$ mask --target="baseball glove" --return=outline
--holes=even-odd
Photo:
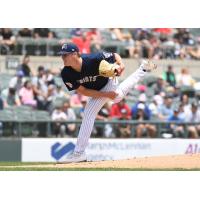
[[[118,72],[117,70],[119,66],[115,63],[113,64],[108,63],[106,60],[102,60],[100,63],[99,68],[99,74],[100,76],[109,77],[113,77],[118,76]]]

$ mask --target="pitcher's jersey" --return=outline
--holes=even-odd
[[[89,89],[99,90],[103,88],[107,83],[109,78],[104,77],[99,75],[99,65],[102,60],[106,60],[110,63],[114,63],[115,61],[115,57],[113,53],[112,53],[100,52],[102,53],[83,54],[81,55],[82,61],[83,59],[81,72],[79,72],[75,71],[72,67],[68,66],[66,66],[62,69],[61,74],[64,84],[65,84],[69,91],[77,89],[81,85]]]

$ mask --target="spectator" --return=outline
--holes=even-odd
[[[139,121],[140,123],[140,124],[136,126],[136,131],[135,131],[137,139],[138,138],[140,138],[144,136],[144,135],[148,135],[146,136],[153,138],[156,136],[156,127],[153,125],[146,123],[144,123],[144,119],[145,121],[150,119],[145,113],[144,108],[145,110],[145,105],[143,103],[139,103],[137,107],[137,111],[136,114],[133,119]]]
[[[151,43],[150,42],[150,38],[152,37],[152,33],[147,29],[140,29],[139,31],[138,29],[137,36],[137,40],[141,42],[140,43],[142,47],[142,57],[149,58],[149,59],[153,58],[154,53],[154,49]]]
[[[170,36],[170,38],[165,35],[161,34],[163,35],[160,35],[161,46],[162,54],[162,58],[173,59],[177,58],[179,56],[180,52],[180,48],[181,48],[179,44],[177,44]]]
[[[182,102],[179,106],[179,112],[178,117],[181,121],[185,121],[186,117],[186,112],[184,110],[184,106]]]
[[[36,100],[34,99],[34,95],[31,82],[29,80],[25,81],[24,86],[24,87],[20,89],[19,94],[20,99],[22,104],[24,105],[28,105],[33,107],[35,108],[37,104]]]
[[[159,38],[154,34],[152,32],[152,34],[149,39],[149,46],[150,44],[149,49],[151,51],[148,51],[152,53],[150,54],[152,57],[152,58],[157,60],[163,57],[163,53],[162,53],[160,44],[161,42]]]
[[[23,77],[24,75],[23,71],[19,70],[21,71],[17,71],[16,74],[16,76],[15,76],[10,80],[9,85],[14,88],[15,88],[16,92],[18,93],[21,88],[23,87],[25,80]]]
[[[56,92],[55,85],[51,84],[52,85],[48,85],[48,87],[46,99],[45,110],[49,111],[50,113],[52,111],[53,107],[53,101],[55,97]]]
[[[173,95],[174,100],[179,99],[181,95],[181,91],[179,86],[175,86],[174,88]]]
[[[92,53],[101,50],[102,41],[101,32],[106,32],[110,31],[111,38],[115,41],[119,41],[119,45],[121,42],[127,48],[130,57],[145,57],[157,59],[166,58],[176,58],[199,59],[200,57],[198,39],[197,37],[191,34],[190,29],[183,29],[185,28],[177,29],[160,28],[150,29],[127,29],[113,28],[108,30],[106,29],[101,29],[91,28],[88,32],[80,28],[75,28],[70,31],[70,39],[76,37],[81,38],[85,34],[88,41],[90,41]],[[18,31],[17,36],[25,38],[25,37],[29,38],[32,36],[35,38],[55,38],[56,34],[48,28],[39,28],[31,29],[27,28],[23,28]],[[1,37],[2,45],[5,49],[4,53],[9,51],[9,47],[13,48],[15,44],[15,39],[12,33],[12,29],[1,28],[0,33]],[[41,50],[37,44],[35,52],[37,55]],[[71,40],[68,38],[61,41],[67,40],[64,42]]]
[[[0,31],[0,44],[4,45],[5,49],[5,52],[2,53],[6,54],[4,53],[10,53],[11,50],[11,53],[14,49],[14,47],[16,40],[15,36],[13,34],[11,29],[9,28],[1,28]]]
[[[32,31],[28,28],[24,28],[22,29],[18,32],[18,36],[21,37],[32,37]]]
[[[172,29],[170,28],[154,28],[153,31],[160,34],[168,35],[172,34]]]
[[[176,80],[175,73],[173,71],[173,66],[172,65],[168,65],[168,69],[165,73],[164,71],[163,78],[170,86],[171,86],[175,87],[176,85]]]
[[[3,107],[5,108],[11,106],[19,106],[21,105],[19,97],[17,93],[16,94],[16,89],[11,85],[10,84],[9,88],[3,90],[2,93]]]
[[[82,28],[74,28],[70,31],[70,35],[73,39],[73,37],[78,37],[82,36],[83,32],[81,29]]]
[[[52,32],[47,28],[35,28],[33,31],[34,38],[49,38],[50,39],[55,37],[54,33]]]
[[[154,91],[155,94],[160,94],[158,93],[164,92],[165,94],[166,90],[166,84],[163,78],[164,77],[159,76],[157,79],[157,81],[152,87]]]
[[[97,52],[101,50],[102,39],[101,34],[99,30],[95,28],[91,28],[90,31],[89,30],[86,34],[87,39],[90,40],[91,46],[91,51],[93,52]]]
[[[54,77],[50,70],[49,69],[45,69],[45,72],[44,77],[45,81],[48,86],[51,85],[55,85],[55,82]]]
[[[56,86],[56,90],[55,94],[54,99],[59,98],[65,98],[63,97],[68,98],[69,98],[69,94],[68,94],[65,92],[64,91],[61,84],[57,84]]]
[[[172,98],[170,97],[165,97],[164,99],[164,103],[160,106],[159,107],[159,114],[158,116],[160,120],[166,120],[171,116],[173,115],[172,102]]]
[[[184,28],[178,28],[177,31],[178,32],[174,34],[174,38],[179,44],[184,45],[190,45],[194,44],[194,41],[191,34],[190,33],[188,29]]]
[[[152,116],[157,117],[158,115],[158,108],[159,106],[155,96],[154,95],[153,100],[149,105],[149,109],[152,115]]]
[[[200,110],[198,109],[198,105],[196,103],[192,103],[190,111],[186,113],[186,122],[196,123],[200,123]],[[200,130],[200,125],[198,124],[194,125],[192,125],[188,126],[189,137],[192,138],[199,138]]]
[[[88,39],[86,33],[83,33],[81,37],[74,37],[72,38],[72,42],[78,46],[80,53],[82,53],[86,54],[91,52],[90,48],[91,44],[91,42],[89,38]]]
[[[53,133],[57,136],[56,137],[60,136],[64,137],[66,132],[66,127],[65,122],[67,119],[67,114],[66,116],[65,112],[63,112],[61,107],[57,107],[52,113],[51,117],[52,119],[55,123],[53,125],[53,131],[54,129]]]
[[[181,73],[182,74],[178,74],[177,77],[177,82],[179,86],[190,86],[192,87],[194,85],[195,81],[190,74],[188,69],[186,68],[182,68]]]
[[[178,28],[177,27],[176,32],[173,36],[174,40],[180,44],[181,44],[185,43],[183,41],[183,36],[185,31],[186,30],[182,28]]]
[[[187,56],[187,54],[185,46],[182,46],[175,38],[174,40],[174,46],[173,44],[174,48],[174,58],[176,58],[185,59]]]
[[[124,138],[130,138],[131,136],[131,125],[127,123],[122,123],[124,124],[118,124],[116,128],[116,131],[117,137]],[[120,110],[121,114],[121,118],[120,116],[119,120],[130,120],[130,117],[129,117],[127,109],[124,108]]]
[[[141,103],[145,106],[144,111],[145,115],[149,120],[151,116],[151,112],[147,104],[146,103],[146,96],[143,92],[139,97],[139,99],[137,103],[132,107],[131,113],[132,115],[132,119],[135,119],[138,112],[138,105]]]
[[[139,91],[141,93],[145,93],[147,90],[148,86],[146,85],[140,84],[136,86],[135,89]],[[129,94],[130,94],[130,93],[129,92]]]
[[[188,54],[188,56],[189,54],[191,58],[194,59],[199,60],[200,58],[200,49],[199,45],[194,45],[196,46],[191,46],[186,48],[186,50]]]
[[[183,94],[181,97],[180,101],[181,101],[183,108],[184,112],[186,113],[190,111],[191,110],[191,106],[189,102],[189,98],[187,94]]]
[[[83,106],[82,103],[83,102],[87,100],[87,97],[82,95],[79,93],[75,93],[71,96],[70,101],[70,103],[71,107],[80,107],[81,108]]]
[[[178,124],[170,123],[169,126],[170,131],[173,135],[175,137],[184,137],[184,128],[183,126]],[[173,115],[168,118],[168,122],[174,122],[181,123],[182,121],[183,120],[179,117],[179,113],[181,112],[180,108],[181,110],[180,106],[179,108],[175,108],[173,112]]]
[[[121,41],[127,48],[129,52],[129,57],[133,57],[139,53],[137,52],[136,51],[136,50],[134,46],[135,44],[133,39],[130,33],[128,32],[123,32],[123,29],[117,28],[111,28],[110,30],[112,39],[114,40]]]
[[[158,106],[158,107],[163,104],[164,100],[164,97],[167,95],[163,92],[156,94],[153,96],[153,100],[156,101],[156,102]]]
[[[25,77],[30,77],[32,75],[31,70],[29,66],[30,58],[28,55],[25,55],[23,58],[22,64],[19,66],[19,68],[23,73]]]
[[[112,119],[120,119],[122,117],[122,113],[121,110],[124,109],[127,111],[127,116],[130,120],[131,116],[131,110],[127,104],[126,105],[126,100],[124,99],[118,103],[112,105],[114,106],[111,107],[110,116]]]
[[[62,111],[63,110],[67,117],[67,120],[71,121],[76,120],[76,116],[74,110],[70,107],[70,103],[69,100],[66,100],[63,105]],[[67,135],[74,136],[76,129],[76,124],[68,124],[67,123],[66,128]]]
[[[34,77],[33,76],[32,82],[34,94],[37,102],[37,108],[40,110],[46,110],[47,108],[47,103],[48,105],[47,99],[47,95],[48,89],[47,85],[45,81],[44,75],[45,71],[43,66],[39,66],[38,69],[38,75]]]

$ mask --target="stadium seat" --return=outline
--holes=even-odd
[[[0,120],[13,120],[13,111],[11,110],[3,109],[5,110],[1,110],[0,113]]]
[[[45,136],[52,134],[50,133],[51,119],[50,114],[46,111],[33,111],[32,113],[33,119],[35,123],[35,128],[38,132],[39,135],[37,136],[42,137],[47,137]]]
[[[136,100],[134,99],[126,99],[126,103],[131,109],[136,102]]]
[[[189,95],[187,96],[190,97],[194,97],[195,95],[195,91],[193,87],[189,86],[181,86],[180,90],[182,95],[185,94]]]
[[[129,92],[130,96],[137,97],[137,99],[140,94],[140,91],[136,90],[137,89],[133,89]]]
[[[32,107],[24,105],[20,105],[22,106],[15,106],[14,105],[13,110],[22,111],[31,111],[32,109]]]
[[[111,33],[108,31],[101,31],[102,38],[107,41],[112,41]]]
[[[0,113],[0,122],[2,122],[2,127],[3,135],[4,137],[9,136],[14,136],[12,135],[16,134],[16,132],[17,128],[15,123],[13,122],[15,119],[15,118],[14,114],[12,110],[8,110],[4,109],[6,110],[1,110]]]
[[[154,89],[150,87],[146,90],[146,92],[145,93],[147,97],[147,99],[152,99],[152,98],[154,95]]]
[[[146,76],[142,82],[144,84],[150,87],[155,83],[157,82],[157,77],[155,76],[149,75],[147,76]]]
[[[1,90],[5,89],[9,87],[9,83],[11,79],[13,76],[14,75],[2,73],[0,75],[0,88]]]
[[[50,30],[54,32],[55,32],[55,33],[58,39],[59,37],[59,39],[68,38],[69,40],[70,36],[70,33],[71,29],[69,28],[51,28]]]
[[[32,115],[30,111],[31,110],[16,109],[14,110],[15,116],[15,117],[18,121],[19,122],[18,125],[18,132],[19,136],[32,136],[33,132],[32,132],[34,124],[32,123],[33,119]]]

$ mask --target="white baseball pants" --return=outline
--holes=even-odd
[[[84,152],[88,144],[89,139],[93,128],[95,119],[99,111],[107,101],[111,100],[107,98],[89,98],[85,108],[84,110],[84,114],[81,126],[79,132],[76,145],[74,151],[80,153]],[[109,81],[101,91],[116,91],[119,95],[112,102],[117,103],[123,99],[127,94],[134,86],[137,83],[145,76],[146,72],[145,72],[140,68],[139,68],[127,78],[122,82],[118,85],[118,81],[111,79]]]

